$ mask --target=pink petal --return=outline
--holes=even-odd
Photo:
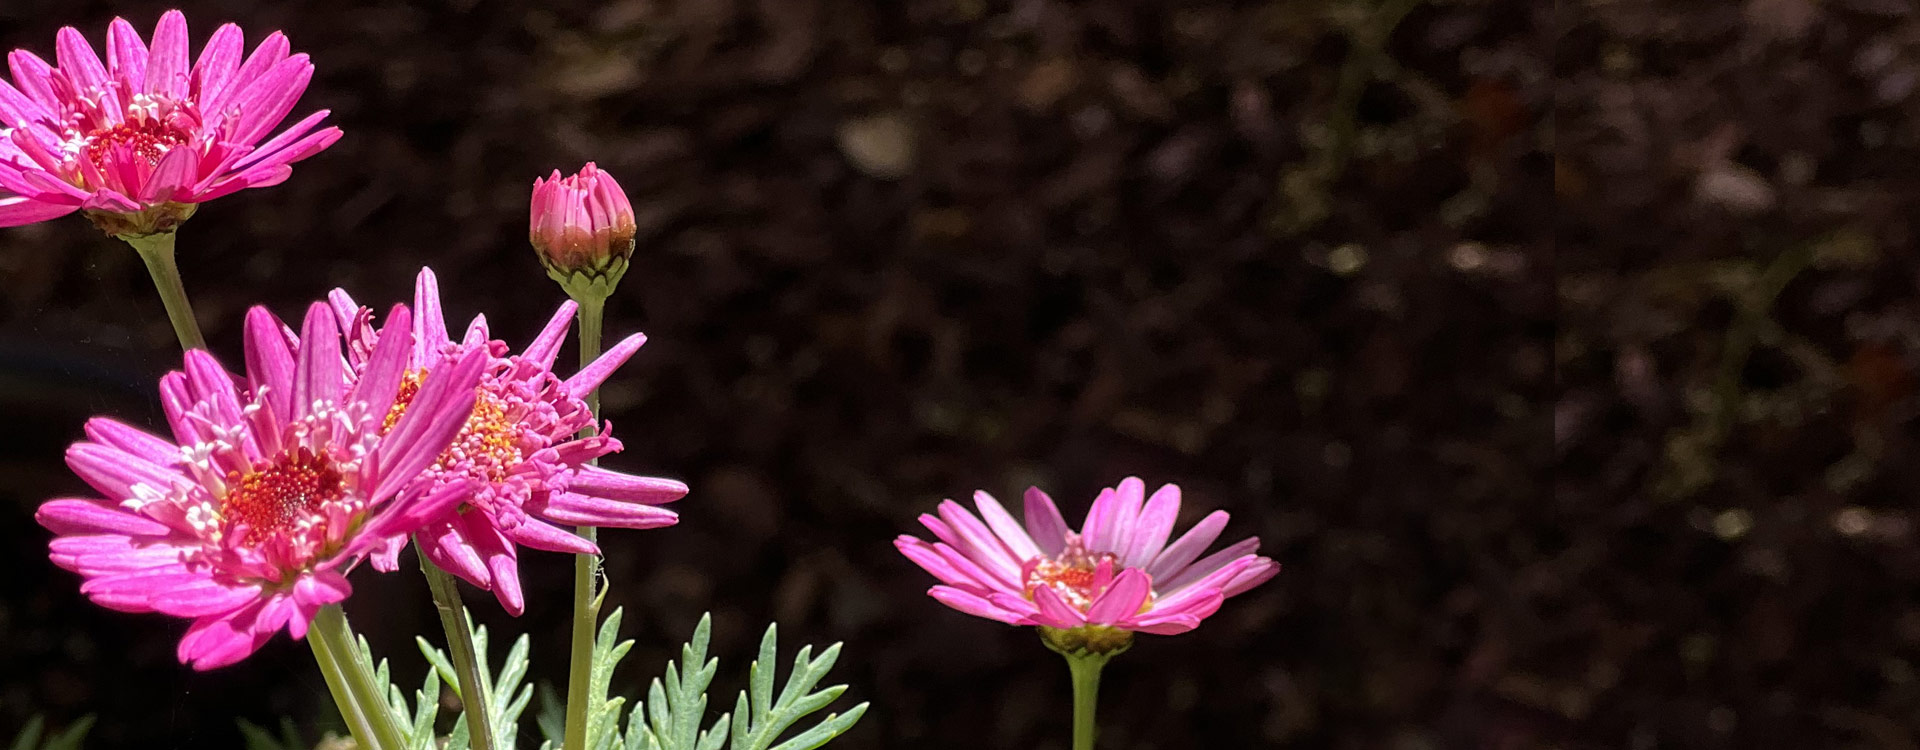
[[[225,102],[225,106],[238,110],[238,118],[233,122],[229,140],[245,144],[254,144],[272,128],[281,122],[304,92],[311,79],[314,69],[306,54],[295,54],[279,62],[257,79],[247,84]]]
[[[1224,567],[1246,557],[1258,549],[1259,541],[1258,537],[1249,537],[1212,554],[1167,577],[1160,585],[1160,590],[1164,593],[1174,592],[1218,571]]]
[[[423,267],[416,278],[414,302],[415,320],[415,363],[431,363],[438,359],[443,348],[452,343],[447,330],[436,277],[430,268]]]
[[[996,499],[984,491],[976,491],[974,499],[981,516],[994,533],[1008,548],[1014,557],[1023,562],[1040,555],[1039,549],[1025,529],[1012,517]]]
[[[975,594],[948,586],[933,586],[927,593],[936,600],[956,610],[972,615],[1015,625],[1025,624],[1029,616],[1020,612],[1011,610]]]
[[[90,440],[117,448],[161,466],[168,466],[179,459],[180,451],[179,446],[144,431],[105,417],[94,417],[85,424],[85,433]]]
[[[673,525],[678,519],[677,513],[649,505],[577,494],[570,492],[552,492],[544,507],[537,510],[536,514],[548,520],[571,525],[600,526],[636,529],[649,529]]]
[[[307,610],[316,610],[326,605],[344,601],[352,592],[351,586],[345,577],[336,571],[324,570],[301,577],[296,581],[293,592],[294,600]]]
[[[164,536],[171,530],[163,524],[140,515],[120,510],[116,505],[101,501],[78,499],[55,499],[42,504],[35,514],[36,521],[49,530],[60,535],[87,534],[118,534],[134,536]]]
[[[56,35],[56,62],[61,72],[69,75],[79,89],[85,90],[102,89],[109,80],[100,59],[80,32],[72,27],[64,27]]]
[[[1237,574],[1221,588],[1224,596],[1231,597],[1245,592],[1274,577],[1281,569],[1281,565],[1269,558],[1256,558],[1256,562]]]
[[[1065,538],[1068,528],[1057,506],[1046,493],[1035,487],[1031,487],[1024,493],[1024,511],[1025,525],[1031,538],[1041,553],[1049,557],[1057,555],[1065,549]]]
[[[63,205],[45,202],[20,196],[0,196],[0,227],[10,227],[27,225],[62,217],[79,209],[78,205]]]
[[[1120,483],[1115,492],[1115,501],[1098,535],[1089,538],[1089,549],[1119,554],[1124,552],[1132,536],[1144,502],[1145,490],[1144,482],[1136,477],[1128,477]]]
[[[153,597],[153,606],[156,611],[180,617],[202,617],[230,612],[244,606],[260,596],[259,586],[231,586],[203,577],[194,583],[175,587],[156,593]]]
[[[217,100],[217,96],[239,65],[241,56],[244,51],[242,30],[235,24],[228,23],[221,26],[208,40],[194,65],[191,74],[191,96],[203,104]]]
[[[307,417],[319,403],[338,403],[344,377],[340,335],[330,309],[325,303],[315,302],[310,306],[304,322],[294,379],[293,409],[296,418]]]
[[[1228,523],[1229,515],[1224,511],[1215,510],[1158,555],[1145,569],[1154,581],[1166,581],[1197,559],[1218,537]]]
[[[188,30],[185,16],[179,10],[168,10],[159,20],[152,40],[151,55],[146,67],[145,88],[147,92],[161,94],[174,99],[183,98],[188,92]]]
[[[1134,631],[1157,635],[1175,635],[1191,631],[1200,625],[1201,618],[1185,614],[1150,618],[1143,618],[1136,623],[1127,625],[1126,629]]]
[[[1061,600],[1051,587],[1042,586],[1034,589],[1033,601],[1038,611],[1037,619],[1042,625],[1062,629],[1069,629],[1086,624],[1086,619],[1082,614]]]
[[[951,563],[933,545],[912,536],[902,535],[895,540],[895,546],[907,558],[946,584],[970,591],[983,594],[997,588],[996,584],[975,566],[971,568]]]
[[[378,483],[371,497],[377,501],[398,490],[432,464],[464,426],[473,409],[476,385],[487,358],[485,350],[474,349],[468,351],[460,360],[434,368],[428,375],[405,412],[375,450],[373,458],[378,471]]]
[[[117,448],[91,443],[77,443],[70,447],[66,454],[68,466],[81,478],[112,501],[126,500],[134,497],[133,486],[145,484],[157,489],[168,489],[180,475],[173,471]]]
[[[450,522],[435,528],[422,530],[419,536],[422,541],[430,559],[437,565],[465,581],[484,589],[492,585],[491,575],[479,554],[462,538],[458,529]]]
[[[950,500],[942,501],[938,509],[939,515],[959,537],[959,542],[952,540],[947,541],[983,564],[1006,571],[1009,575],[1016,574],[1023,566],[1025,559],[1016,559],[1011,551],[988,527],[964,507]]]
[[[1017,586],[1021,565],[1010,561],[1006,555],[997,558],[980,551],[946,520],[924,513],[919,519],[933,534],[957,554],[988,573],[993,580],[997,580],[1010,589]],[[946,511],[944,502],[941,511]]]
[[[404,305],[395,305],[391,310],[350,396],[354,401],[366,404],[377,413],[389,412],[396,398],[406,370],[412,346],[412,332],[411,313]]]
[[[567,490],[575,494],[648,504],[659,504],[673,501],[685,496],[689,488],[679,481],[663,478],[637,476],[611,471],[590,465],[577,467],[566,479]]]
[[[528,520],[510,529],[504,529],[503,533],[514,541],[522,545],[541,550],[574,554],[601,554],[598,546],[574,534],[540,521],[532,519]]]
[[[542,369],[551,369],[577,310],[577,304],[569,299],[561,305],[533,341],[526,347],[521,356],[525,359],[535,363]]]
[[[1181,492],[1178,486],[1169,483],[1158,490],[1149,498],[1136,523],[1133,534],[1120,553],[1124,567],[1144,568],[1164,549],[1178,515],[1181,504]]]
[[[1140,609],[1150,591],[1150,583],[1145,573],[1139,569],[1128,568],[1114,578],[1111,585],[1090,605],[1086,616],[1088,621],[1097,624],[1112,624],[1135,615]]]
[[[586,394],[599,386],[646,342],[646,337],[642,334],[634,334],[621,341],[593,362],[579,371],[564,383],[568,392],[577,395]]]
[[[282,323],[263,307],[255,306],[248,311],[245,323],[245,363],[248,379],[255,389],[265,388],[265,400],[280,422],[292,421],[293,388],[295,365],[294,355],[282,331]]]

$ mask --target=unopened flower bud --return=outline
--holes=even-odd
[[[556,169],[549,178],[536,180],[531,197],[530,241],[550,276],[573,297],[607,297],[623,275],[634,249],[636,228],[632,205],[612,176],[588,162],[577,175],[565,177]]]

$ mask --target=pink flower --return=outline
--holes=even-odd
[[[1191,630],[1220,607],[1224,599],[1248,590],[1278,573],[1277,562],[1254,554],[1259,540],[1251,537],[1202,558],[1201,553],[1215,541],[1229,519],[1225,511],[1215,511],[1172,544],[1167,543],[1180,508],[1180,489],[1172,484],[1163,486],[1148,499],[1141,479],[1129,478],[1099,494],[1079,534],[1069,530],[1054,502],[1036,487],[1025,494],[1025,527],[1013,520],[996,499],[984,492],[974,494],[979,517],[949,499],[939,506],[939,516],[922,515],[920,520],[940,541],[931,543],[904,534],[894,543],[902,553],[943,582],[929,590],[930,596],[962,612],[1017,625],[1036,625],[1065,630],[1091,625],[1157,634],[1175,634]]]
[[[570,276],[610,277],[609,285],[616,283],[633,252],[636,229],[634,213],[627,197],[612,176],[589,161],[577,175],[563,177],[557,169],[546,180],[536,179],[532,193],[530,215],[530,242],[554,279],[566,285]]]
[[[314,69],[305,54],[292,54],[282,33],[271,34],[243,59],[242,29],[230,23],[217,29],[196,60],[189,60],[187,22],[178,10],[162,15],[149,47],[126,20],[115,18],[107,32],[105,64],[77,29],[65,27],[57,34],[55,66],[23,49],[8,56],[13,83],[0,82],[0,226],[13,226],[51,219],[79,209],[100,214],[138,214],[170,204],[198,204],[244,189],[278,184],[290,175],[290,165],[329,147],[341,134],[336,127],[313,131],[328,112],[314,112],[262,144],[261,140],[287,116],[309,82]],[[115,225],[128,230],[168,231],[174,227]],[[176,223],[191,209],[178,207],[165,218]]]
[[[55,564],[83,575],[82,591],[100,605],[127,612],[158,612],[194,620],[177,648],[179,659],[203,670],[238,662],[284,627],[298,640],[319,608],[346,599],[351,589],[344,575],[362,558],[398,549],[413,531],[459,502],[464,487],[426,487],[411,482],[450,442],[474,407],[474,385],[486,360],[477,353],[442,368],[420,385],[403,417],[383,432],[383,421],[397,399],[412,341],[410,315],[397,306],[357,382],[349,384],[334,316],[318,303],[307,314],[300,343],[266,309],[253,308],[246,319],[246,384],[240,384],[205,350],[187,351],[183,370],[161,378],[161,396],[173,437],[166,439],[104,417],[87,423],[87,438],[68,450],[68,465],[104,497],[49,500],[38,509],[36,519],[58,536],[49,544]]]
[[[668,479],[635,476],[591,466],[587,462],[622,449],[606,428],[582,440],[574,435],[595,421],[582,397],[606,379],[646,341],[644,335],[629,336],[582,371],[564,380],[551,371],[577,306],[565,302],[534,341],[519,355],[509,355],[509,346],[490,337],[484,316],[476,316],[458,343],[450,337],[442,315],[437,282],[430,269],[421,270],[416,285],[413,349],[406,365],[409,385],[478,353],[485,356],[473,412],[456,438],[414,483],[435,494],[445,487],[466,488],[459,501],[416,534],[424,550],[434,563],[483,589],[491,589],[506,610],[519,616],[526,608],[517,570],[517,545],[555,552],[599,554],[596,545],[555,524],[647,529],[676,524],[676,513],[656,506],[685,496],[687,485]],[[337,315],[364,342],[371,342],[371,311],[359,306],[342,290],[330,295]],[[406,409],[411,386],[403,385],[397,408]],[[374,348],[363,342],[352,349],[366,353]]]

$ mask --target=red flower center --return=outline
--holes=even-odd
[[[189,142],[187,135],[158,118],[139,118],[93,131],[86,136],[85,156],[96,165],[104,169],[113,162],[113,157],[121,146],[125,146],[131,155],[145,160],[148,165],[155,165],[172,148]]]
[[[281,454],[271,465],[242,475],[237,472],[228,475],[230,489],[222,501],[221,512],[230,525],[244,524],[248,530],[243,542],[257,544],[276,534],[290,529],[298,520],[314,515],[324,503],[340,499],[344,491],[342,477],[329,459],[301,448]]]

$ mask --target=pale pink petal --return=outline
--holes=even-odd
[[[977,491],[974,496],[976,506],[986,523],[1011,552],[1013,557],[1023,562],[1039,555],[1039,549],[1025,529],[1021,527],[995,498],[983,491]]]
[[[1086,619],[1079,611],[1068,605],[1049,587],[1042,586],[1033,590],[1033,602],[1037,608],[1040,624],[1059,629],[1069,629],[1086,624]]]
[[[1024,494],[1024,519],[1029,535],[1041,553],[1048,556],[1058,555],[1065,547],[1068,528],[1057,506],[1046,493],[1035,487],[1030,487]]]
[[[1250,537],[1220,550],[1174,573],[1159,584],[1159,589],[1164,593],[1171,593],[1210,575],[1231,563],[1235,562],[1257,550],[1259,545],[1259,537]]]
[[[931,597],[948,606],[964,613],[1015,625],[1023,624],[1029,616],[1020,612],[1007,609],[978,595],[950,586],[934,586],[927,591]]]
[[[1168,484],[1160,488],[1148,499],[1144,508],[1140,513],[1132,535],[1119,554],[1125,567],[1145,568],[1164,549],[1178,515],[1181,504],[1181,490],[1176,485]]]
[[[1146,571],[1156,581],[1165,581],[1184,569],[1201,555],[1221,534],[1228,522],[1230,516],[1224,511],[1215,510],[1156,556],[1153,562],[1146,566]]]

